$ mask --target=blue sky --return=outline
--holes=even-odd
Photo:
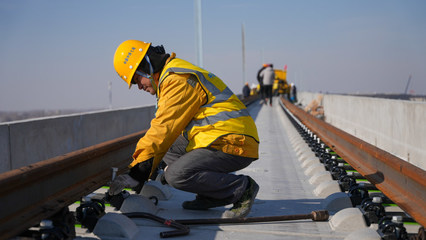
[[[275,68],[281,68],[288,64],[288,80],[295,83],[301,91],[348,93],[399,93],[404,92],[408,77],[412,74],[409,90],[417,94],[426,94],[426,1],[422,0],[359,0],[355,1],[335,0],[234,0],[202,0],[203,48],[203,66],[223,79],[236,94],[240,93],[243,84],[241,34],[241,25],[245,26],[246,66],[246,81],[256,83],[256,73],[263,63],[273,63]],[[82,0],[68,1],[50,0],[26,1],[0,0],[0,110],[79,109],[107,108],[109,104],[108,82],[112,81],[113,108],[155,104],[155,98],[135,88],[129,90],[115,72],[112,62],[116,46],[128,39],[137,39],[164,46],[168,52],[176,52],[177,57],[196,63],[194,11],[194,0],[132,1]]]

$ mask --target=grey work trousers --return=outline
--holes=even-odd
[[[183,136],[179,136],[163,158],[163,160],[168,166],[164,176],[169,185],[177,189],[198,194],[199,195],[216,199],[224,199],[229,200],[229,203],[234,203],[241,198],[248,184],[248,178],[243,175],[236,175],[231,173],[244,168],[251,164],[255,159],[227,154],[217,150],[208,148],[195,149],[189,152],[185,150],[189,142]]]

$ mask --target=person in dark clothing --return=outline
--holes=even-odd
[[[261,72],[269,65],[267,64],[263,64],[262,68],[258,71],[257,75],[257,79],[260,87],[261,100],[262,101],[264,102],[265,100],[265,93],[263,81],[263,76],[261,76]]]
[[[251,90],[248,83],[246,82],[243,88],[243,98],[246,98],[250,96],[250,92]]]
[[[291,100],[293,103],[297,103],[298,99],[297,101],[297,89],[295,84],[293,83],[291,83]]]
[[[262,76],[264,86],[263,87],[265,92],[264,97],[265,95],[265,103],[266,105],[269,98],[269,105],[272,106],[272,98],[273,100],[272,90],[275,77],[275,75],[272,64],[268,64],[266,68],[264,68],[260,74],[261,78]]]

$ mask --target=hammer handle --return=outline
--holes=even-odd
[[[329,217],[328,211],[324,210],[317,211],[313,211],[309,214],[286,215],[278,216],[255,217],[243,218],[221,218],[199,219],[194,219],[174,220],[177,222],[184,225],[199,225],[206,224],[204,225],[213,224],[220,224],[239,223],[262,222],[283,221],[294,220],[311,219],[314,221],[327,221]]]

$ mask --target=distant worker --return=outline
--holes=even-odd
[[[260,88],[259,91],[261,95],[261,103],[265,102],[265,94],[263,86],[264,85],[263,82],[263,77],[260,75],[263,70],[268,66],[267,64],[263,64],[262,68],[260,69],[259,70],[257,74],[257,78],[259,85]]]
[[[249,84],[246,82],[243,88],[243,98],[246,98],[250,96],[251,89],[250,88]]]
[[[297,89],[295,84],[293,83],[291,83],[291,102],[296,103],[298,101],[297,98]]]
[[[270,64],[260,72],[260,76],[262,77],[263,81],[263,86],[265,93],[265,105],[269,99],[269,103],[271,107],[273,98],[272,89],[275,77],[275,74],[273,68],[273,64]]]
[[[252,83],[250,87],[251,89],[251,95],[255,95],[258,94],[258,84]]]
[[[133,85],[157,97],[158,108],[147,132],[138,142],[129,167],[129,173],[120,175],[110,184],[109,195],[113,196],[121,193],[124,187],[140,188],[156,171],[162,160],[166,165],[162,181],[177,189],[197,194],[195,200],[182,202],[183,209],[202,210],[233,204],[231,208],[224,213],[224,217],[236,218],[246,216],[250,211],[260,186],[251,177],[232,173],[248,166],[258,158],[259,139],[256,126],[246,107],[230,89],[226,86],[224,82],[212,73],[176,57],[175,53],[167,54],[162,46],[153,46],[149,43],[136,40],[127,40],[118,46],[114,56],[114,66],[119,76],[125,81],[129,88]]]

